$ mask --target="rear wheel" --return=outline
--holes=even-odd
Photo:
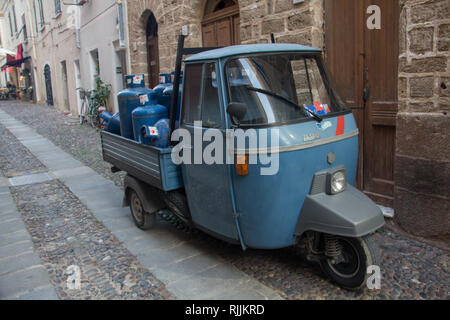
[[[156,221],[156,213],[149,213],[145,211],[143,205],[142,201],[134,190],[129,190],[129,198],[130,210],[134,221],[137,227],[143,230],[149,230],[155,225]]]
[[[326,258],[321,260],[321,268],[334,282],[343,287],[349,289],[358,289],[365,285],[368,277],[367,268],[372,265],[380,266],[379,249],[371,236],[367,236],[360,238],[352,238],[335,236],[337,241],[338,241],[341,248],[341,255],[339,260]]]

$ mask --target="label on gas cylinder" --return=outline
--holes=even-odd
[[[140,95],[139,97],[141,105],[142,104],[144,104],[149,101],[148,95],[146,94],[144,95]]]
[[[157,127],[155,127],[149,126],[148,129],[149,135],[152,136],[159,136],[159,133]]]
[[[140,75],[136,75],[135,77],[134,75],[133,82],[135,84],[140,84],[142,81],[142,76]]]

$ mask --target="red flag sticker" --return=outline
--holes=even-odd
[[[313,103],[315,108],[317,112],[321,111],[325,110],[324,109],[320,101],[314,101]]]
[[[158,136],[159,134],[157,127],[153,127],[149,126],[149,131],[151,136]]]
[[[343,135],[345,131],[345,116],[339,116],[337,120],[336,136]]]

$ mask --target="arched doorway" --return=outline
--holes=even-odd
[[[159,60],[158,37],[158,25],[154,15],[151,12],[147,20],[146,29],[147,53],[148,72],[149,84],[150,88],[156,87],[159,83],[159,75],[160,71],[159,66]]]
[[[46,90],[47,103],[49,106],[53,106],[54,103],[53,100],[52,86],[51,79],[51,72],[50,67],[47,63],[44,68],[44,75]]]
[[[202,24],[203,46],[207,47],[236,45],[240,43],[240,30],[239,7],[238,2],[233,0],[208,0],[206,4]]]

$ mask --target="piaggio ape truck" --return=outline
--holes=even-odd
[[[332,85],[323,63],[320,50],[296,44],[265,44],[243,45],[220,48],[184,48],[184,36],[180,36],[171,104],[167,121],[170,133],[179,128],[192,133],[196,130],[204,131],[213,128],[222,132],[225,140],[225,130],[266,131],[269,137],[276,131],[279,137],[276,149],[269,146],[264,150],[247,145],[241,150],[232,150],[237,160],[230,164],[175,164],[171,156],[176,144],[172,142],[162,147],[103,131],[101,135],[104,160],[112,164],[115,171],[121,170],[127,172],[124,182],[124,206],[129,206],[136,225],[142,229],[150,229],[156,222],[156,214],[162,210],[169,210],[185,223],[222,240],[239,245],[243,248],[274,249],[298,245],[307,248],[308,259],[319,263],[325,274],[342,287],[353,289],[364,285],[367,278],[367,267],[379,264],[378,249],[371,235],[384,224],[383,212],[368,197],[354,187],[357,169],[358,149],[358,129],[351,110],[346,108]],[[262,162],[249,163],[249,158],[262,152],[278,156],[278,171],[271,175],[261,175]],[[190,55],[184,61],[182,89],[179,84],[184,55]],[[141,134],[149,134],[148,129],[144,126]],[[202,121],[202,128],[196,128],[197,121]],[[183,150],[194,148],[184,143]]]

